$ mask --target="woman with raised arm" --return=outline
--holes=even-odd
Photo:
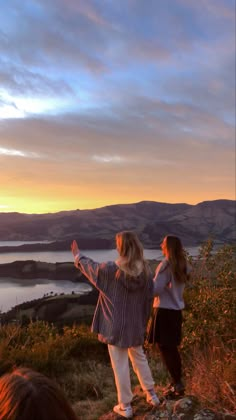
[[[182,381],[182,371],[181,360],[178,348],[181,341],[182,327],[182,311],[185,306],[183,296],[185,285],[189,277],[190,267],[187,263],[182,243],[178,237],[171,235],[167,235],[162,242],[161,246],[163,254],[165,258],[157,267],[154,279],[154,293],[155,297],[153,305],[155,314],[153,324],[149,336],[149,343],[157,343],[164,363],[172,379],[172,381],[166,390],[165,395],[168,397],[174,397],[184,394],[184,385]]]
[[[39,373],[27,368],[17,368],[12,373],[8,373],[0,378],[0,420],[77,420],[77,417],[60,389],[52,380]]]
[[[98,339],[107,344],[116,383],[118,398],[118,404],[113,408],[114,412],[126,418],[131,418],[133,414],[131,403],[133,396],[131,389],[131,385],[128,359],[130,358],[133,368],[138,377],[141,386],[146,395],[147,402],[153,405],[159,405],[159,400],[154,390],[154,383],[143,348],[146,325],[150,312],[150,308],[153,296],[153,281],[149,267],[143,256],[143,248],[137,236],[133,232],[126,231],[116,234],[116,244],[119,257],[116,262],[98,263],[80,253],[76,241],[72,243],[72,252],[74,256],[76,266],[100,292],[92,324],[92,331],[98,333]]]

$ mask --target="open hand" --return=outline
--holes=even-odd
[[[76,240],[73,240],[72,244],[71,245],[71,250],[74,257],[79,254],[79,250]]]

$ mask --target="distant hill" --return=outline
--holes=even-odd
[[[40,214],[0,213],[0,240],[49,240],[58,243],[51,245],[51,249],[64,249],[72,238],[76,238],[82,248],[113,248],[115,233],[122,230],[135,230],[146,248],[154,248],[158,247],[163,236],[169,233],[179,235],[185,246],[192,246],[200,244],[210,236],[217,242],[224,243],[231,243],[235,241],[236,221],[236,202],[231,200],[216,200],[214,201],[207,201],[194,205],[184,204],[173,204],[145,201],[133,204],[117,205],[108,206],[91,210],[84,210],[64,211],[56,213]]]

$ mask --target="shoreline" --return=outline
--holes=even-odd
[[[27,280],[31,279],[44,278],[50,280],[61,280],[80,281],[83,277],[87,281],[85,277],[75,267],[73,262],[63,263],[51,263],[43,262],[32,260],[26,260],[20,261],[12,261],[14,262],[0,264],[0,278],[14,278]]]
[[[74,293],[57,295],[38,298],[23,302],[13,307],[5,312],[0,313],[0,326],[11,323],[23,325],[39,320],[47,322],[52,322],[58,325],[72,324],[78,322],[91,322],[98,296],[98,291],[94,287],[92,290],[81,294],[76,294]]]
[[[65,252],[70,250],[71,241],[66,240],[64,241],[60,241],[38,242],[32,241],[32,243],[24,243],[20,245],[0,245],[0,254],[17,253],[43,252]],[[88,251],[108,251],[115,250],[114,241],[101,239],[101,240],[95,241],[95,243],[90,241],[80,241],[80,249],[82,253]],[[159,243],[147,244],[143,243],[144,249],[152,251],[153,250],[160,250],[160,243]],[[202,245],[202,241],[191,243],[185,243],[183,248],[198,248]],[[229,242],[219,241],[214,241],[214,247],[219,247],[225,244],[230,244]]]

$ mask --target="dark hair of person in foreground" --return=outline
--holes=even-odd
[[[64,395],[57,385],[50,379],[39,373],[27,368],[17,368],[11,373],[6,374],[0,378],[0,420],[78,420],[70,405],[67,401]]]

